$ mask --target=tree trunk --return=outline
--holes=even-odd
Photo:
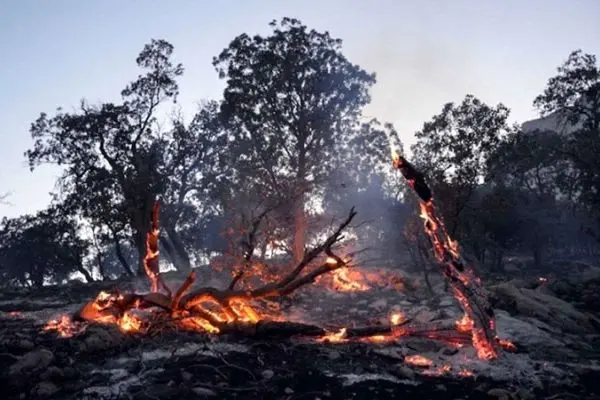
[[[135,275],[135,273],[125,258],[122,251],[119,240],[116,238],[114,239],[115,243],[115,251],[118,259],[121,264],[128,275],[133,276]]]
[[[184,271],[187,272],[191,271],[191,265],[190,258],[186,249],[180,237],[175,228],[167,228],[166,232],[170,241],[172,245],[173,251],[173,255],[177,260],[172,260],[176,269],[180,271]]]
[[[94,281],[94,280],[90,273],[84,267],[81,263],[78,263],[77,266],[77,270],[84,275],[85,278],[87,283],[95,282]]]

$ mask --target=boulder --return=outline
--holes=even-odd
[[[495,301],[495,307],[506,310],[513,314],[535,318],[546,323],[551,326],[559,329],[564,332],[579,334],[588,334],[596,332],[600,327],[600,320],[590,314],[579,311],[569,303],[547,293],[525,288],[520,288],[516,286],[511,282],[507,282],[490,287],[490,291]]]

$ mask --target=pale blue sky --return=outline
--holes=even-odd
[[[163,38],[175,45],[175,57],[185,65],[186,72],[181,82],[180,103],[187,113],[193,112],[196,100],[220,97],[222,85],[211,65],[211,60],[236,34],[267,32],[269,20],[289,16],[298,18],[311,27],[328,31],[344,40],[344,52],[350,60],[378,74],[378,82],[373,91],[373,102],[366,114],[394,123],[409,144],[413,133],[447,101],[460,101],[466,93],[472,93],[488,103],[503,102],[513,110],[512,120],[523,121],[536,116],[531,104],[557,66],[577,47],[600,56],[600,1],[566,0],[499,0],[395,1],[377,0],[231,1],[72,0],[0,0],[0,192],[10,191],[12,206],[0,206],[0,216],[33,212],[48,205],[57,170],[43,167],[30,174],[22,153],[32,144],[27,127],[43,111],[52,112],[58,105],[68,109],[84,97],[91,101],[114,101],[120,90],[137,72],[134,60],[141,47],[152,38]]]

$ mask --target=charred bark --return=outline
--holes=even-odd
[[[421,212],[425,220],[425,231],[429,237],[434,254],[445,277],[465,314],[472,322],[472,340],[480,358],[497,358],[498,350],[494,312],[487,295],[481,284],[480,279],[474,274],[473,269],[460,254],[458,243],[452,240],[436,210],[433,200],[432,193],[425,180],[424,175],[417,171],[414,166],[401,156],[395,156],[393,162],[395,168],[399,169],[409,185],[421,200]]]

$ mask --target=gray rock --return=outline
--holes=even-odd
[[[274,375],[274,371],[270,369],[269,369],[262,371],[262,377],[266,380],[271,379]]]
[[[500,388],[492,388],[494,389],[490,389],[487,393],[487,395],[498,400],[511,400],[512,397],[510,392],[504,389]]]
[[[59,390],[57,386],[50,382],[45,381],[41,382],[35,387],[33,392],[37,396],[41,398],[47,398],[52,396],[58,392]]]
[[[195,394],[195,395],[209,397],[216,397],[217,393],[214,391],[208,388],[198,386],[200,387],[195,387],[190,390]]]
[[[63,377],[63,373],[61,369],[55,366],[50,366],[39,376],[43,380],[50,380],[50,381],[62,378]]]
[[[45,369],[54,361],[54,354],[50,351],[46,349],[38,349],[25,354],[9,368],[9,376],[22,375],[28,375],[36,373]]]
[[[369,307],[374,309],[378,311],[382,311],[386,309],[388,307],[387,300],[385,299],[379,299],[370,304]]]
[[[183,370],[182,372],[181,370],[181,376],[184,381],[189,381],[193,378],[193,374],[187,371]]]

